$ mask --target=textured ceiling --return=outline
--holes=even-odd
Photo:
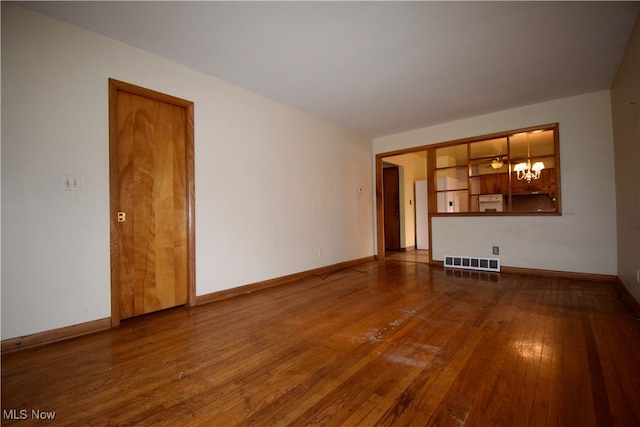
[[[384,135],[543,101],[610,88],[640,6],[640,2],[25,2],[20,5],[153,53],[372,137]]]

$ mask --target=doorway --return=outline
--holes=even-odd
[[[379,259],[391,256],[423,262],[430,262],[430,253],[429,249],[430,241],[428,209],[427,170],[427,150],[423,148],[376,155],[376,194],[377,234],[377,255]],[[400,228],[400,244],[398,248],[388,242],[395,239],[396,233],[393,218],[399,218]],[[387,175],[395,175],[395,169],[399,171],[399,183],[389,182]],[[399,208],[393,207],[388,199],[390,196],[399,201]],[[395,193],[396,187],[399,194],[396,199]]]
[[[194,184],[193,103],[134,85],[110,79],[109,88],[111,275],[112,326],[117,326],[120,320],[176,306],[195,303]]]

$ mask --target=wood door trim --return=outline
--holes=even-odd
[[[385,258],[384,237],[384,213],[383,190],[383,176],[382,178],[383,170],[383,155],[376,155],[376,216],[377,246],[377,253],[376,258],[381,260]]]
[[[433,260],[432,229],[432,210],[435,205],[435,197],[433,180],[429,179],[430,175],[430,169],[435,163],[435,150],[428,150],[428,146],[422,146],[396,151],[376,154],[375,159],[375,176],[376,186],[375,190],[376,210],[376,241],[377,253],[374,257],[378,260],[385,259],[384,228],[384,212],[383,189],[383,158],[404,154],[427,151],[427,162],[426,169],[428,192],[428,238],[429,252],[428,263],[432,264]]]
[[[110,78],[109,83],[109,161],[110,179],[110,228],[111,238],[110,242],[111,280],[111,327],[119,326],[120,320],[120,284],[116,260],[118,255],[114,248],[116,217],[118,208],[117,203],[118,188],[116,155],[117,139],[117,98],[118,92],[125,92],[182,107],[185,112],[186,191],[187,197],[186,203],[187,209],[187,304],[193,307],[196,303],[195,280],[195,180],[194,157],[194,103],[190,101]]]

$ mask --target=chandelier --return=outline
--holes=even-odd
[[[541,170],[543,170],[544,166],[543,162],[535,162],[532,166],[530,159],[528,159],[527,162],[520,163],[514,166],[514,170],[517,174],[517,180],[526,180],[529,184],[532,180],[536,180],[540,178]]]
[[[515,165],[513,170],[516,172],[518,180],[525,180],[530,184],[532,180],[536,180],[540,178],[541,172],[545,167],[543,162],[537,162],[531,163],[530,156],[529,135],[527,132],[527,161]]]

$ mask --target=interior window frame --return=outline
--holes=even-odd
[[[429,215],[435,217],[472,216],[562,216],[560,172],[559,123],[541,125],[439,143],[426,146],[428,162]],[[515,165],[523,160],[523,155],[511,155],[511,141],[523,135],[529,136],[542,131],[551,131],[553,136],[553,154],[540,153],[526,154],[533,164],[539,160],[546,160],[547,164],[554,163],[552,168],[545,166],[544,181],[529,183],[531,190],[537,183],[544,191],[522,191],[527,185],[517,180],[514,169]],[[484,164],[485,170],[491,156],[472,157],[472,143],[506,139],[506,153],[498,153],[495,157],[500,157],[504,164],[505,172],[485,173],[498,181],[496,194],[503,194],[502,211],[483,211],[475,210],[476,197],[480,195],[490,195],[477,189],[479,180],[484,174],[480,172],[480,165]],[[467,184],[456,182],[451,190],[443,189],[443,185],[436,177],[457,172],[459,177],[459,169],[467,167]],[[466,145],[466,160],[453,159],[443,163],[436,155],[437,150],[446,150],[459,153]],[[540,210],[513,210],[518,203],[526,206],[526,198],[533,199],[539,198],[543,203],[537,202],[536,207]],[[444,202],[446,208],[456,203],[466,207],[467,211],[441,211]],[[442,199],[446,193],[457,193],[454,201]],[[462,202],[462,196],[466,193],[467,200]],[[519,188],[521,192],[514,192],[514,188]],[[506,194],[502,189],[506,185]],[[543,205],[546,200],[548,205]]]

